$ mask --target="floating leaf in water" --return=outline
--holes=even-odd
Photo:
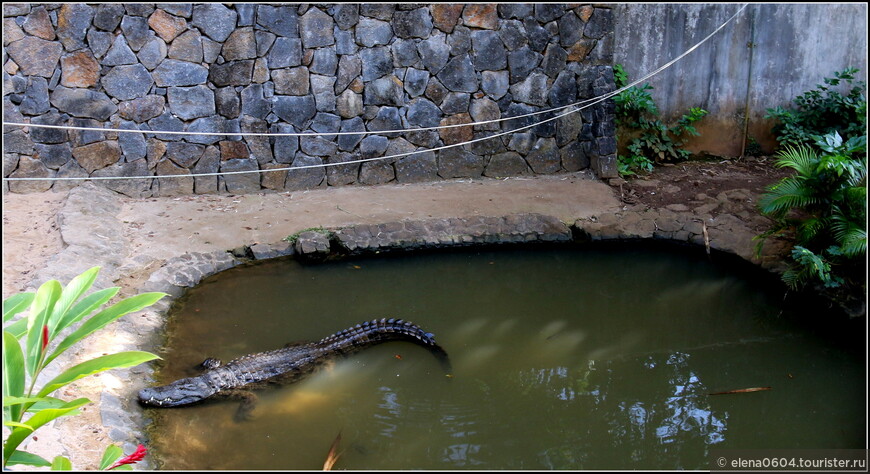
[[[767,391],[772,389],[772,387],[755,387],[753,388],[739,389],[721,392],[711,393],[707,395],[721,395],[726,394],[747,393],[761,391]]]
[[[341,455],[338,451],[338,447],[340,443],[341,437],[340,431],[334,440],[328,452],[327,457],[324,463],[323,467],[323,471],[327,471],[331,470]]]

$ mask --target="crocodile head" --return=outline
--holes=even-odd
[[[140,404],[147,406],[162,407],[172,407],[186,405],[202,401],[218,391],[200,377],[192,377],[178,380],[168,385],[146,388],[139,392],[138,397]]]

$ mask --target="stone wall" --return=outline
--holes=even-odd
[[[614,90],[612,61],[614,20],[609,6],[550,4],[337,4],[30,4],[4,4],[3,103],[5,121],[122,129],[213,132],[350,132],[432,127],[495,120],[569,104]],[[342,135],[300,137],[169,135],[4,127],[4,177],[180,176],[171,178],[96,181],[132,197],[197,193],[279,191],[354,184],[404,183],[466,177],[547,174],[591,168],[602,177],[615,176],[615,132],[612,100],[527,130],[466,145],[385,160],[287,171],[200,177],[191,174],[263,170],[347,162],[451,145],[515,129],[555,115],[549,114],[480,125],[396,134]],[[4,188],[14,192],[65,190],[82,181],[4,181]]]

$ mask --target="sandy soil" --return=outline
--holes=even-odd
[[[163,259],[188,251],[228,250],[244,244],[277,242],[300,229],[322,226],[328,227],[434,217],[456,217],[533,212],[550,214],[568,221],[616,207],[619,203],[608,186],[581,173],[546,177],[447,181],[439,183],[331,188],[297,192],[239,195],[200,195],[135,199],[117,196],[123,207],[119,217],[137,254]],[[55,217],[67,194],[49,191],[41,193],[3,195],[3,295],[23,290],[31,280],[30,274],[63,247]]]
[[[56,214],[66,197],[66,193],[45,192],[24,195],[3,194],[2,223],[2,252],[3,256],[2,275],[3,283],[2,290],[4,298],[15,292],[21,291],[30,279],[33,271],[44,266],[47,259],[62,249],[63,245],[56,221]]]

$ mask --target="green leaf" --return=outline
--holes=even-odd
[[[26,424],[14,421],[4,421],[3,425],[11,427],[20,427],[29,431],[33,431],[33,428]]]
[[[127,298],[109,307],[87,320],[83,324],[64,339],[46,360],[45,365],[49,363],[71,346],[78,342],[89,335],[124,315],[129,313],[138,311],[153,304],[167,294],[158,292],[145,293]]]
[[[15,450],[10,457],[6,458],[4,457],[5,461],[5,465],[17,465],[15,464],[43,467],[51,466],[51,463],[37,455],[23,451]]]
[[[42,401],[49,401],[50,398],[23,397],[13,396],[3,396],[3,407],[25,404],[30,403],[34,403]]]
[[[85,316],[90,314],[100,306],[104,304],[117,294],[120,289],[119,287],[112,287],[97,291],[86,296],[68,311],[64,317],[59,323],[56,332],[59,332],[77,322]]]
[[[68,403],[64,400],[52,397],[4,397],[4,406],[28,405],[23,408],[23,410],[29,413],[36,413],[42,410],[47,409],[59,408]]]
[[[42,329],[46,322],[55,304],[61,295],[62,289],[60,283],[56,280],[50,280],[40,286],[36,293],[31,309],[28,320],[25,356],[26,367],[29,375],[34,378],[40,369],[39,365],[42,354]]]
[[[93,284],[100,270],[100,266],[96,266],[73,278],[63,290],[61,295],[57,302],[54,306],[53,310],[46,323],[48,325],[50,338],[56,335],[59,330],[58,325],[65,316],[67,312],[73,305]]]
[[[69,459],[65,457],[61,456],[56,456],[51,465],[51,470],[56,471],[72,471],[72,465]]]
[[[118,368],[123,368],[135,366],[145,362],[160,358],[156,355],[151,353],[140,351],[127,351],[99,357],[79,364],[68,369],[47,383],[37,395],[37,397],[42,397],[51,393],[61,387],[81,378],[108,370]]]
[[[3,394],[14,397],[20,397],[24,395],[25,375],[25,367],[24,356],[18,339],[8,332],[4,330],[3,337],[2,387]],[[16,421],[20,421],[21,415],[21,406],[11,406],[7,408],[4,403],[3,412],[4,420],[8,419]]]
[[[123,456],[123,450],[119,447],[115,445],[110,445],[105,450],[99,465],[99,470],[104,470],[106,469]]]
[[[60,408],[43,410],[33,415],[24,423],[28,427],[16,427],[12,430],[5,443],[3,452],[4,460],[8,460],[12,454],[24,439],[25,439],[37,429],[49,422],[63,416],[78,414],[78,407],[91,401],[85,398],[81,398],[69,402]]]
[[[34,298],[35,293],[31,292],[25,292],[13,295],[3,301],[3,323],[9,322],[13,316],[29,307]]]
[[[23,335],[27,334],[27,325],[29,321],[29,318],[22,318],[3,329],[13,335],[16,339],[20,340]]]

